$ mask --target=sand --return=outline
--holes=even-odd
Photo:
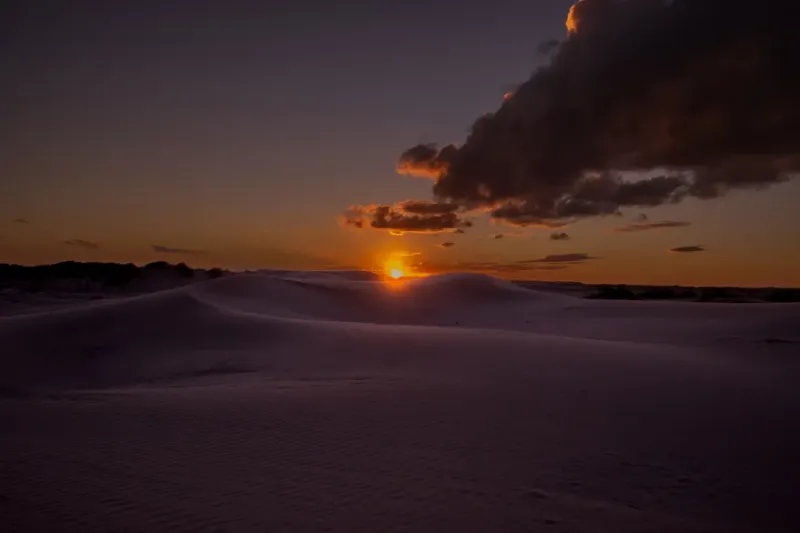
[[[0,317],[0,516],[4,531],[421,531],[752,532],[800,530],[794,495],[800,481],[800,305],[598,301],[527,289],[485,276],[451,275],[385,284],[361,273],[266,272],[231,276],[144,295],[53,306]]]

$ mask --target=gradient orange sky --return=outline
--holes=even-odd
[[[553,230],[512,228],[475,216],[475,226],[464,234],[394,236],[375,230],[353,231],[336,223],[343,208],[355,202],[385,203],[430,196],[430,181],[395,174],[398,153],[417,142],[462,142],[474,118],[498,107],[508,89],[528,77],[537,64],[537,43],[563,35],[570,0],[510,1],[497,11],[494,2],[475,2],[452,14],[452,2],[431,2],[427,17],[418,17],[408,2],[385,2],[380,7],[336,8],[321,2],[247,2],[194,9],[165,2],[112,8],[93,1],[75,7],[56,2],[11,5],[1,54],[10,60],[11,88],[0,97],[0,139],[0,262],[39,264],[67,260],[147,263],[156,260],[232,268],[374,268],[391,252],[414,253],[440,270],[460,270],[471,264],[512,265],[553,255],[585,254],[594,258],[559,270],[516,271],[503,267],[492,273],[509,278],[624,283],[765,286],[800,286],[800,179],[757,191],[737,191],[717,200],[687,200],[680,204],[587,219],[557,230],[569,233],[569,240],[550,240]],[[641,212],[652,222],[681,221],[689,226],[621,233],[614,229],[635,223]],[[669,253],[669,248],[703,245],[704,253]],[[444,31],[436,21],[447,15],[461,18]]]

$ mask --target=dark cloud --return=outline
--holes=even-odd
[[[562,197],[549,204],[532,199],[510,200],[493,210],[490,215],[511,225],[519,226],[560,227],[577,218],[606,215],[620,215],[619,208],[629,206],[654,206],[664,203],[678,203],[685,195],[686,182],[682,178],[675,176],[660,176],[629,183],[618,176],[607,174],[588,176],[575,183],[572,193]]]
[[[557,233],[552,233],[550,236],[550,240],[557,241],[563,241],[570,240],[570,236],[566,233],[562,232],[555,232]]]
[[[664,221],[660,222],[647,222],[637,223],[615,228],[615,232],[637,232],[657,229],[672,228],[687,227],[691,225],[691,222],[681,221]]]
[[[155,245],[151,245],[153,251],[159,253],[169,254],[188,255],[203,255],[207,253],[202,250],[191,249],[171,247],[167,246],[159,245],[153,244]]]
[[[549,213],[540,212],[536,204],[522,201],[518,202],[509,202],[493,210],[490,216],[495,219],[503,221],[511,225],[525,227],[533,227],[556,228],[564,226],[567,222],[551,219]]]
[[[598,259],[585,253],[571,253],[569,254],[558,254],[548,255],[542,258],[531,260],[527,260],[519,261],[518,263],[526,264],[535,263],[581,263],[589,260]]]
[[[342,220],[345,225],[360,229],[367,227],[382,230],[387,230],[396,234],[408,233],[434,233],[454,230],[470,227],[473,223],[461,219],[449,204],[442,204],[434,202],[413,201],[400,203],[392,206],[386,205],[352,206],[344,215]]]
[[[536,47],[536,51],[538,55],[543,56],[548,56],[552,53],[557,50],[561,43],[558,39],[551,39],[545,41],[541,43]]]
[[[499,110],[477,119],[462,146],[417,145],[400,155],[398,172],[434,178],[433,194],[438,201],[460,204],[464,209],[490,208],[492,218],[515,225],[556,227],[582,217],[618,214],[621,207],[649,207],[679,202],[690,197],[708,199],[719,197],[734,189],[758,189],[787,180],[800,171],[800,70],[800,40],[796,36],[795,3],[788,0],[765,0],[757,5],[727,0],[582,0],[569,12],[569,34],[553,52],[553,57],[505,100]]]
[[[440,244],[440,246],[444,248],[447,248],[455,246],[455,243],[453,242],[445,242]]]
[[[504,235],[502,234],[495,234],[492,239],[499,240],[504,238]]]
[[[397,208],[407,214],[426,215],[441,215],[458,212],[459,208],[458,204],[446,203],[441,203],[425,201],[411,200],[397,204]]]
[[[101,248],[101,244],[99,243],[86,240],[82,239],[70,239],[62,242],[65,244],[71,246],[81,247],[82,248],[96,250]]]
[[[514,84],[509,84],[505,86],[504,99],[505,100],[506,100],[512,97],[514,93],[518,90],[521,84],[520,83],[516,83]],[[539,54],[542,55],[546,55],[544,54]]]
[[[707,250],[704,246],[696,245],[690,246],[685,246],[673,248],[668,251],[676,253],[686,253],[703,252]]]
[[[459,234],[463,234],[466,232],[463,229],[459,228],[452,233]]]
[[[665,203],[678,203],[686,194],[687,181],[677,176],[660,176],[632,182],[626,181],[618,176],[607,173],[600,175],[593,175],[585,177],[575,183],[571,193],[548,203],[533,199],[509,200],[491,212],[492,217],[512,225],[521,226],[560,227],[574,219],[592,216],[613,215],[620,215],[620,207],[635,206],[655,206]]]
[[[649,217],[644,213],[640,213],[636,218],[635,220],[638,222],[645,222],[649,220]]]
[[[448,169],[451,157],[455,155],[457,151],[456,147],[452,145],[446,146],[440,150],[435,144],[420,144],[408,149],[402,153],[398,161],[396,170],[400,174],[431,178],[435,179]]]
[[[28,224],[30,223],[28,219],[22,218],[17,218],[13,220],[14,223],[21,224]]]

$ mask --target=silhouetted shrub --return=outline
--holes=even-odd
[[[764,297],[764,300],[768,302],[784,303],[789,302],[800,302],[800,289],[796,288],[771,288]]]
[[[195,274],[194,270],[182,262],[178,264],[173,267],[175,272],[182,277],[188,278],[192,278]]]
[[[141,274],[140,270],[133,264],[124,264],[120,265],[113,265],[104,281],[106,285],[114,287],[122,287],[127,285],[135,279],[139,278]]]
[[[679,291],[674,288],[668,287],[654,287],[645,289],[638,293],[638,297],[644,299],[652,299],[659,300],[674,299],[679,297]]]
[[[638,298],[635,293],[627,287],[623,285],[617,286],[604,285],[597,288],[596,292],[591,294],[586,298],[599,299],[613,299],[630,300]]]
[[[171,268],[170,264],[164,261],[155,261],[157,262],[152,262],[146,265],[145,267],[146,269],[157,270],[166,270]]]
[[[223,274],[223,273],[222,269],[218,268],[212,268],[207,271],[207,276],[211,279],[215,279],[220,278]]]
[[[674,286],[675,287],[649,287],[644,289],[637,293],[637,296],[642,299],[655,300],[670,300],[679,299],[683,300],[690,299],[696,299],[697,295],[693,289]]]
[[[713,301],[728,301],[733,300],[737,297],[731,289],[723,287],[702,287],[699,292],[698,301],[708,302]]]
[[[695,289],[689,288],[682,288],[678,293],[678,298],[683,299],[687,299],[692,300],[698,297],[697,293]]]

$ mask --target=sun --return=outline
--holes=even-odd
[[[400,252],[393,252],[382,261],[382,268],[383,274],[387,279],[396,280],[407,277],[410,275],[409,269],[407,264],[408,256],[407,254]]]
[[[397,281],[401,282],[407,280],[414,279],[427,276],[421,270],[422,263],[420,259],[421,254],[402,251],[392,251],[380,257],[376,258],[375,269],[374,271],[380,275],[382,280],[391,281]],[[391,286],[400,286],[404,283],[390,283]]]

